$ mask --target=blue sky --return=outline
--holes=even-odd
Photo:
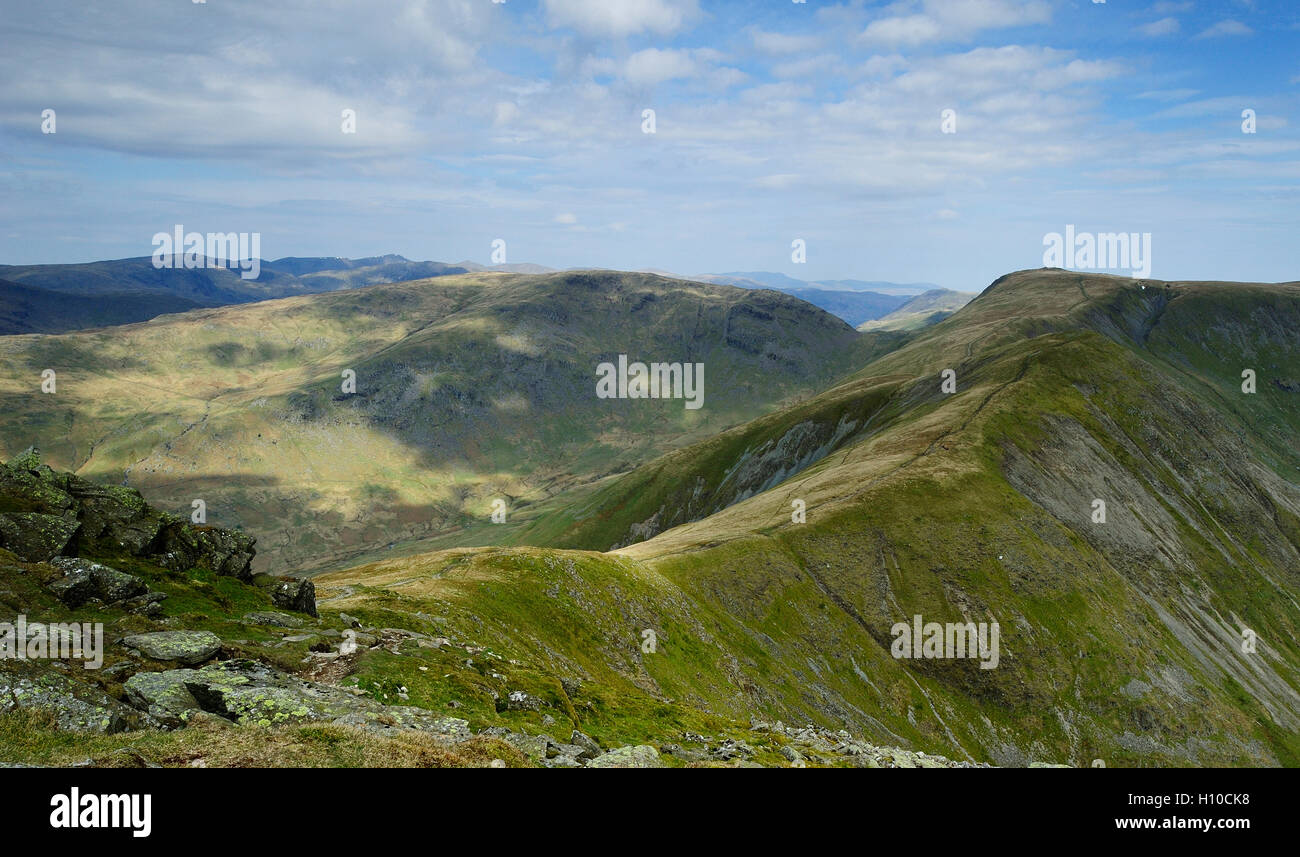
[[[1283,280],[1300,278],[1300,5],[1290,0],[1107,0],[900,0],[896,2],[708,2],[704,0],[371,0],[367,2],[224,0],[92,4],[48,0],[7,9],[0,27],[0,263],[67,262],[149,255],[152,235],[180,223],[193,230],[260,232],[264,257],[396,253],[417,259],[488,261],[492,240],[505,239],[508,262],[699,272],[772,269],[803,279],[925,281],[975,291],[1006,271],[1041,266],[1044,235],[1074,223],[1079,231],[1151,233],[1153,278]],[[807,263],[791,262],[791,240],[806,241]],[[341,131],[344,108],[356,110],[356,134]],[[40,132],[44,109],[56,111],[56,133]],[[944,109],[956,111],[956,134],[940,130]],[[1242,133],[1242,110],[1256,113],[1256,134]],[[655,134],[642,132],[645,109],[655,110]]]

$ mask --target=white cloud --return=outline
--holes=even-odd
[[[1148,100],[1164,101],[1168,102],[1177,101],[1183,101],[1194,97],[1200,93],[1200,90],[1185,88],[1181,89],[1153,90],[1142,92],[1133,97]]]
[[[548,22],[554,27],[569,27],[586,35],[609,37],[623,37],[642,32],[649,32],[664,35],[676,32],[698,16],[699,12],[696,0],[543,0]]]
[[[895,14],[871,22],[861,34],[861,39],[868,44],[913,46],[931,42],[967,42],[981,31],[1044,23],[1050,19],[1051,8],[1041,0],[919,0],[890,6],[892,12],[916,10],[913,14]]]
[[[813,35],[796,35],[781,33],[769,32],[754,28],[750,32],[753,43],[756,49],[763,53],[780,55],[794,53],[807,53],[817,50],[823,41],[820,37]]]
[[[1238,117],[1242,109],[1250,107],[1258,102],[1258,98],[1243,96],[1225,96],[1185,102],[1163,110],[1153,115],[1153,118],[1184,118],[1216,115],[1220,114],[1230,118]]]
[[[745,81],[748,76],[739,69],[717,65],[726,56],[715,50],[702,48],[692,49],[671,49],[649,48],[634,53],[622,60],[606,57],[585,57],[580,66],[581,73],[588,77],[614,77],[638,89],[654,86],[668,81],[690,79],[698,81],[707,89],[722,91]]]
[[[491,7],[468,0],[374,0],[366,9],[341,5],[325,16],[305,0],[288,0],[276,7],[250,0],[222,0],[230,15],[222,27],[182,48],[160,52],[139,49],[139,32],[186,33],[203,8],[185,4],[153,11],[126,7],[109,12],[88,6],[78,39],[68,39],[59,15],[38,7],[17,11],[7,22],[27,34],[0,53],[0,79],[6,80],[6,113],[27,114],[29,98],[58,105],[60,119],[72,115],[79,143],[143,155],[290,159],[297,169],[325,158],[393,157],[460,132],[445,125],[431,132],[427,117],[455,108],[487,121],[510,118],[481,96],[486,82],[502,78],[478,61],[478,49],[490,32]],[[341,132],[341,110],[356,110],[356,134]],[[291,20],[293,38],[280,38]]]
[[[862,34],[863,41],[873,44],[884,45],[901,45],[912,46],[939,39],[941,31],[940,23],[933,18],[925,15],[911,15],[911,16],[887,18],[873,21]]]
[[[823,40],[753,28],[754,15],[734,4],[708,5],[719,26],[674,37],[695,22],[697,2],[556,3],[496,5],[486,0],[374,0],[366,7],[331,1],[329,15],[309,13],[321,0],[220,0],[235,13],[200,39],[187,39],[204,7],[170,3],[148,11],[46,0],[6,22],[25,36],[0,53],[0,131],[9,143],[0,175],[0,227],[22,237],[0,245],[11,256],[65,254],[54,235],[90,258],[146,254],[160,212],[246,224],[285,254],[400,252],[416,258],[484,258],[485,236],[507,235],[513,258],[555,264],[647,265],[709,271],[721,252],[740,264],[788,257],[787,224],[793,211],[824,233],[817,256],[836,268],[915,258],[913,241],[970,234],[969,251],[1047,210],[1053,222],[1080,222],[1090,198],[1102,213],[1118,195],[1163,185],[1179,190],[1151,203],[1208,223],[1227,206],[1216,188],[1201,197],[1196,178],[1239,170],[1254,221],[1266,228],[1290,222],[1300,161],[1300,131],[1286,124],[1286,74],[1232,98],[1228,59],[1213,51],[1175,52],[1158,63],[1114,61],[1111,43],[1085,38],[1078,52],[1026,46],[978,47],[960,42],[1045,18],[1049,3],[840,0],[798,20]],[[93,149],[142,154],[139,171],[96,170],[102,160],[78,155]],[[1193,21],[1172,6],[1161,13],[1106,18],[1119,28],[1178,14],[1189,37],[1218,18]],[[873,19],[900,47],[862,50],[856,39]],[[46,105],[59,108],[59,137],[33,134],[33,120]],[[1234,130],[1243,107],[1258,109],[1260,134],[1249,138]],[[86,16],[74,39],[61,29],[49,6]],[[1068,28],[1027,33],[1066,46],[1079,35]],[[341,107],[358,110],[358,134],[340,133]],[[958,110],[958,133],[940,133],[941,109]],[[1268,184],[1288,191],[1274,207],[1253,191]],[[642,109],[657,110],[658,135],[642,134]],[[140,50],[138,34],[146,30],[172,49]],[[975,268],[1011,268],[1001,248]],[[868,215],[886,226],[864,240],[860,222]],[[558,33],[543,27],[554,10],[567,22]],[[968,255],[953,278],[971,288]],[[584,24],[562,17],[591,10]],[[948,40],[959,52],[931,49]],[[630,45],[610,35],[642,36]],[[1035,239],[1024,262],[1036,263]]]
[[[519,109],[517,105],[511,102],[498,102],[495,107],[494,116],[494,124],[499,125],[507,125],[519,115]]]
[[[1180,31],[1180,25],[1178,20],[1173,17],[1166,17],[1138,27],[1138,31],[1142,34],[1149,37],[1158,37],[1175,34]]]
[[[699,65],[687,50],[650,48],[633,54],[627,60],[624,67],[624,77],[629,83],[639,86],[651,86],[668,80],[693,77],[699,73]]]
[[[1253,34],[1253,30],[1246,25],[1236,20],[1226,19],[1215,24],[1198,34],[1196,38],[1201,39],[1230,36],[1244,36]]]
[[[815,75],[823,75],[841,66],[841,60],[836,56],[828,54],[820,54],[800,59],[774,64],[771,68],[772,75],[779,79],[807,77]]]

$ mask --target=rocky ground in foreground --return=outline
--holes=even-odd
[[[526,767],[805,767],[968,767],[977,765],[904,749],[875,746],[840,730],[755,721],[745,724],[704,714],[685,722],[675,711],[638,744],[623,744],[585,732],[583,712],[599,708],[602,689],[572,678],[559,679],[554,698],[511,687],[513,663],[480,642],[400,627],[384,627],[344,613],[319,615],[311,581],[251,574],[252,540],[239,534],[195,525],[152,509],[132,489],[104,488],[44,466],[33,449],[0,469],[0,621],[36,623],[104,623],[102,668],[85,670],[78,659],[0,659],[0,763],[9,765],[138,766],[386,765]],[[402,674],[424,679],[437,670],[486,678],[494,713],[448,697],[437,709],[412,704]],[[379,656],[390,666],[383,681],[359,674],[358,665]]]

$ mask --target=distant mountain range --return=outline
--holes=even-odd
[[[376,629],[407,628],[476,646],[363,650],[345,664],[356,687],[408,688],[410,705],[443,712],[532,734],[563,724],[607,743],[681,746],[683,733],[717,735],[731,723],[810,723],[884,745],[980,763],[1133,766],[1300,766],[1300,376],[1300,284],[1159,282],[1045,269],[1007,274],[945,320],[914,329],[861,332],[790,294],[603,270],[516,276],[479,272],[188,312],[111,330],[9,338],[0,349],[0,459],[18,460],[0,472],[0,544],[46,554],[104,531],[105,511],[137,497],[182,517],[202,498],[209,527],[257,538],[252,571],[311,573],[322,619],[343,612]],[[308,616],[294,637],[271,637],[240,619],[261,602],[227,581],[149,569],[106,540],[95,559],[172,586],[158,621],[131,615],[129,630],[212,630],[242,656],[260,639],[296,665],[324,633]],[[597,366],[624,357],[705,365],[706,405],[693,411],[676,398],[601,398]],[[0,551],[0,606],[36,615],[42,569]],[[992,642],[950,652],[920,648],[921,622]],[[952,293],[924,293],[895,310],[895,321],[950,309]],[[382,268],[388,261],[318,271],[302,259],[278,269],[283,278]],[[751,736],[756,758],[782,765],[789,759]],[[87,497],[77,520],[55,485]],[[477,669],[489,644],[503,673]],[[44,370],[57,371],[57,396],[41,391]],[[525,694],[530,710],[510,710],[510,694]],[[65,469],[103,488],[70,482]]]
[[[697,275],[687,278],[697,281],[733,285],[744,288],[769,288],[785,291],[797,289],[815,289],[827,291],[862,292],[875,292],[888,295],[915,295],[942,287],[932,283],[897,283],[886,281],[865,281],[849,279],[839,280],[809,281],[799,280],[777,272],[756,271],[752,272],[735,272]]]
[[[861,331],[877,331],[886,330],[905,331],[914,330],[936,324],[960,309],[976,297],[975,293],[960,292],[944,289],[933,289],[913,298],[886,315],[856,324]]]
[[[154,268],[152,256],[74,264],[0,266],[0,280],[45,291],[104,299],[111,295],[131,294],[184,299],[196,306],[212,307],[345,289],[380,283],[399,282],[458,273],[468,273],[468,269],[437,262],[414,262],[395,255],[359,259],[290,257],[262,263],[257,279],[242,279],[237,268],[214,267],[174,268]],[[139,313],[129,321],[141,321],[176,309],[165,301],[153,308],[148,301],[139,304]],[[0,312],[11,312],[12,306],[7,302],[0,306]],[[79,329],[70,322],[63,330]]]
[[[106,291],[93,295],[62,292],[0,280],[0,335],[35,333],[59,333],[73,330],[127,324],[163,314],[183,312],[200,307],[201,303],[176,295],[143,291]]]
[[[803,281],[775,272],[758,271],[695,275],[689,279],[701,282],[730,285],[751,289],[774,289],[803,299],[841,318],[855,327],[880,319],[902,309],[914,296],[936,292],[956,295],[965,293],[952,292],[929,283],[916,283],[904,284],[882,281],[843,280]],[[974,294],[967,294],[964,300],[969,300]]]
[[[538,275],[558,272],[554,269],[528,262],[486,266],[466,260],[453,264],[431,261],[413,261],[396,254],[351,259],[342,257],[286,257],[260,263],[260,275],[254,280],[243,279],[235,267],[155,268],[151,256],[76,264],[0,265],[0,334],[55,333],[143,321],[162,315],[202,307],[214,307],[466,273],[496,272]],[[809,282],[773,272],[737,272],[683,277],[667,272],[651,272],[678,279],[750,289],[770,289],[790,294],[828,311],[855,327],[897,311],[913,296],[939,287],[926,283],[901,284],[881,281],[840,280]]]
[[[168,510],[188,509],[192,498],[203,497],[215,525],[242,527],[258,537],[258,568],[316,568],[395,541],[455,532],[479,519],[493,498],[509,498],[512,519],[532,504],[576,485],[585,485],[814,393],[862,365],[893,335],[866,336],[826,312],[786,294],[687,282],[638,273],[587,271],[538,275],[474,273],[190,311],[120,328],[9,340],[0,361],[0,451],[10,455],[36,444],[52,463],[114,483],[130,482]],[[594,395],[594,368],[623,354],[635,359],[706,364],[706,407],[692,411],[680,401],[607,401]],[[39,382],[46,367],[58,372],[58,396],[41,394]],[[285,278],[313,270],[314,260],[295,260],[280,269]],[[355,393],[342,389],[345,369],[355,373]]]

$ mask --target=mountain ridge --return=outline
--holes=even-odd
[[[658,456],[643,445],[623,463],[511,505],[510,523],[493,526],[482,509],[393,555],[312,576],[320,604],[381,626],[491,645],[498,667],[469,671],[486,656],[468,649],[420,674],[373,648],[349,667],[349,679],[383,694],[402,689],[423,706],[468,705],[477,717],[505,714],[530,730],[572,708],[585,727],[620,743],[681,748],[702,722],[805,723],[862,736],[866,743],[977,764],[1235,765],[1300,766],[1300,384],[1300,284],[1169,283],[1043,268],[1004,275],[950,317],[912,333],[861,334],[793,297],[597,271],[548,275],[475,274],[186,314],[184,340],[225,318],[242,318],[240,339],[221,329],[178,362],[164,324],[143,324],[171,372],[206,354],[197,402],[270,393],[281,422],[320,435],[332,404],[322,381],[346,359],[326,322],[352,327],[370,312],[377,323],[360,330],[381,365],[409,369],[436,348],[521,372],[582,332],[616,330],[622,338],[581,352],[588,361],[644,351],[642,343],[718,338],[735,349],[733,384],[774,358],[843,361],[813,381],[803,369],[790,375],[789,397],[742,385],[707,400],[743,402],[763,392],[763,414],[684,431]],[[62,354],[110,368],[125,380],[168,380],[135,346],[98,354],[112,332],[59,337],[11,337],[0,343],[1,378],[33,377]],[[95,394],[104,412],[96,418],[83,397],[66,416],[32,408],[8,380],[1,413],[28,432],[110,418],[117,436],[90,431],[99,455],[133,442],[124,414],[133,386]],[[994,658],[898,656],[897,627],[999,625]],[[167,453],[178,461],[231,439],[232,424],[191,405],[193,423]],[[663,431],[681,403],[621,402],[651,419],[625,423],[605,438]],[[303,371],[290,328],[321,336],[319,366]],[[398,486],[378,446],[351,467]],[[382,413],[413,388],[399,372],[383,385]],[[278,361],[285,369],[272,388],[254,372]],[[347,444],[330,443],[317,459],[337,461]],[[302,513],[275,518],[291,529],[310,525]],[[461,440],[475,442],[486,424],[469,422]],[[425,478],[448,480],[429,460],[419,462]],[[354,537],[373,546],[381,531],[361,530]],[[765,344],[779,331],[803,344]]]
[[[0,360],[7,378],[0,391],[10,415],[0,420],[12,452],[41,439],[49,461],[106,481],[130,483],[167,508],[187,508],[194,497],[204,498],[219,521],[252,527],[262,546],[258,562],[325,563],[335,555],[487,520],[492,499],[507,501],[512,515],[550,495],[633,465],[661,449],[753,416],[787,397],[807,394],[869,353],[872,340],[839,320],[791,296],[593,270],[542,275],[469,274],[191,311],[109,331],[0,340]],[[678,399],[649,400],[643,406],[595,397],[596,366],[619,357],[706,364],[704,410],[690,410]],[[53,366],[59,375],[56,395],[40,393],[40,373]],[[343,392],[345,370],[355,373],[355,392]],[[285,475],[284,455],[295,461],[295,475]]]
[[[1039,269],[1001,277],[969,305],[823,394],[644,465],[560,513],[570,529],[542,519],[532,533],[549,535],[552,561],[588,556],[584,581],[628,562],[690,605],[640,620],[690,649],[690,639],[712,640],[722,653],[705,675],[727,675],[725,683],[694,680],[675,666],[646,657],[627,668],[666,695],[707,701],[713,710],[838,722],[880,740],[905,741],[945,755],[1014,764],[1045,755],[1080,764],[1300,764],[1300,656],[1294,631],[1300,626],[1300,454],[1300,409],[1286,368],[1300,365],[1300,284],[1170,284]],[[890,656],[890,624],[915,614],[942,621],[1001,620],[1003,648],[1000,667],[984,672],[970,662],[899,661]],[[432,568],[468,555],[490,580],[538,549],[479,548],[469,554],[437,553],[397,560],[394,568]],[[504,592],[466,588],[438,592],[474,615],[497,615]],[[327,593],[362,580],[365,568],[316,578]],[[1259,368],[1259,393],[1243,395],[1239,353]],[[942,393],[944,368],[956,370],[957,392]],[[678,627],[688,616],[707,617],[708,631]],[[792,499],[805,503],[807,523],[792,521]],[[532,646],[560,644],[542,625]],[[344,605],[385,598],[352,593]],[[1268,643],[1244,652],[1243,638]],[[1110,516],[1095,520],[1099,497]]]

